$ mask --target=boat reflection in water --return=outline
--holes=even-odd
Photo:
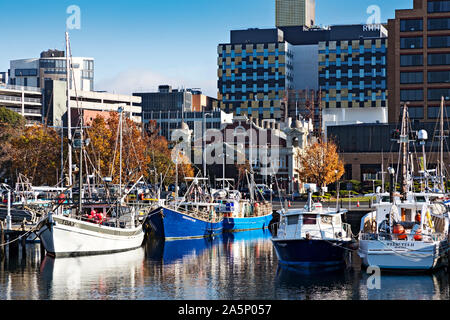
[[[278,268],[275,282],[277,289],[277,295],[276,299],[289,300],[349,300],[354,299],[354,293],[351,280],[352,274],[349,270],[339,266],[324,268],[304,269],[292,267],[288,267],[280,264]]]
[[[143,268],[145,259],[145,250],[142,248],[131,251],[120,253],[106,255],[56,259],[46,256],[41,265],[40,272],[43,285],[42,291],[47,291],[43,298],[51,300],[79,300],[96,298],[99,299],[136,299],[140,298],[136,294],[136,289],[144,286]]]
[[[253,231],[225,234],[212,238],[159,242],[149,241],[147,247],[146,278],[150,279],[154,285],[147,287],[147,293],[162,300],[208,300],[269,299],[273,294],[273,281],[274,275],[272,271],[276,266],[275,258],[270,240],[270,234],[266,229]]]
[[[147,259],[154,262],[160,262],[164,264],[172,264],[189,260],[198,256],[201,256],[205,250],[210,250],[219,244],[222,236],[216,236],[217,237],[191,239],[187,240],[166,241],[160,238],[155,238],[149,239],[146,245],[146,249]]]
[[[362,271],[362,277],[360,283],[360,291],[361,299],[376,300],[447,300],[450,298],[449,293],[449,278],[445,271],[441,269],[433,273],[413,273],[409,274],[389,273],[382,273],[378,283],[379,289],[375,288],[377,283],[374,278]]]

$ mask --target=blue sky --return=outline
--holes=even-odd
[[[70,15],[65,12],[70,5],[77,5],[81,11],[81,30],[70,30],[72,51],[74,56],[95,57],[95,89],[127,94],[137,90],[155,90],[158,84],[170,84],[176,87],[187,87],[202,88],[207,95],[217,96],[217,44],[229,42],[229,30],[258,27],[263,28],[273,27],[275,22],[275,0],[126,0],[69,0],[28,0],[14,1],[0,0],[1,25],[0,32],[0,71],[6,71],[9,67],[9,60],[38,57],[41,51],[52,48],[64,50],[64,33],[66,29],[66,20]],[[395,16],[395,9],[408,9],[413,7],[413,0],[316,0],[316,24],[323,25],[365,23],[369,16],[366,9],[372,5],[378,5],[381,10],[381,21],[385,22]]]

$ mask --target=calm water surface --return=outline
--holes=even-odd
[[[367,290],[368,275],[361,269],[359,260],[354,254],[350,258],[346,269],[307,273],[280,268],[270,238],[269,231],[252,231],[223,235],[214,239],[204,239],[168,242],[149,241],[146,247],[130,252],[102,256],[60,259],[41,258],[39,245],[31,244],[27,246],[26,254],[4,261],[0,267],[0,300],[7,300],[146,300],[376,300],[380,299],[423,300],[446,300],[450,299],[449,288],[449,275],[445,270],[429,274],[401,275],[397,274],[383,274],[381,278],[381,290]]]

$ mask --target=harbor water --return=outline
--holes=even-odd
[[[129,252],[100,256],[57,259],[41,256],[39,244],[28,244],[25,252],[20,251],[18,256],[8,256],[0,265],[0,300],[446,300],[450,300],[449,275],[444,269],[430,274],[381,274],[378,288],[371,288],[371,275],[361,268],[361,263],[355,253],[349,255],[346,267],[337,270],[311,271],[290,270],[279,266],[269,231],[255,231],[225,234],[212,239],[200,239],[168,242],[149,240],[145,247]]]

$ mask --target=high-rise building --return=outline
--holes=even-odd
[[[310,27],[315,25],[315,0],[276,0],[275,6],[276,6],[276,27],[295,26],[306,26]]]
[[[280,120],[293,113],[296,107],[301,108],[304,92],[316,91],[314,95],[308,94],[311,104],[310,108],[320,107],[316,104],[322,102],[324,117],[323,126],[327,121],[333,123],[378,122],[387,122],[386,44],[387,30],[381,25],[344,25],[325,28],[309,28],[302,26],[286,27],[271,29],[252,29],[231,31],[231,43],[218,45],[218,97],[220,109],[238,116],[251,116],[255,118]],[[322,121],[314,117],[315,124]]]
[[[388,111],[387,62],[387,48],[388,44],[387,31],[382,25],[370,26],[377,34],[362,35],[359,39],[354,37],[343,40],[332,40],[319,42],[319,83],[322,95],[323,109],[323,124],[350,124],[360,122],[386,123],[388,119]],[[362,26],[355,26],[363,29],[368,27]]]
[[[218,83],[220,107],[228,113],[234,113],[238,115],[248,115],[257,118],[268,118],[281,119],[281,103],[285,90],[293,89],[293,69],[292,60],[293,56],[290,44],[284,40],[282,31],[278,29],[250,29],[241,31],[231,31],[231,43],[218,45]]]
[[[435,121],[439,117],[441,96],[450,99],[450,1],[424,0],[414,0],[413,9],[401,10],[396,10],[395,19],[388,20],[389,39],[388,60],[389,86],[390,90],[389,97],[389,122],[395,122],[399,120],[401,112],[401,103],[409,102],[409,112],[410,118],[420,121]]]
[[[46,80],[53,80],[66,81],[66,60],[64,51],[53,50],[49,50],[41,53],[40,58],[14,60],[10,61],[10,71],[9,84],[28,87],[33,87],[44,88],[44,84]],[[72,57],[73,76],[70,83],[70,88],[80,91],[94,91],[94,58]]]

